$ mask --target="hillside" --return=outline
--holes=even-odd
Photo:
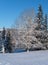
[[[0,54],[0,65],[48,65],[48,51],[31,51],[33,52],[28,53],[30,52],[20,53],[14,53],[12,54],[13,53],[9,54],[10,53],[4,54]]]

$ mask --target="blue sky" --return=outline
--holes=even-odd
[[[38,9],[38,5],[41,4],[45,14],[47,13],[48,15],[48,0],[0,0],[0,28],[4,27],[4,26],[8,28],[8,27],[12,27],[10,26],[15,22],[16,18],[20,15],[20,13],[26,9],[34,7],[36,12]],[[16,23],[17,23],[17,22],[16,21]]]

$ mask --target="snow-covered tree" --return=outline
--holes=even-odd
[[[2,39],[5,39],[6,31],[4,26],[3,28],[2,35]]]
[[[38,27],[40,29],[41,29],[41,25],[43,20],[43,14],[42,7],[43,6],[39,5],[37,17],[38,21],[37,19]]]
[[[47,30],[47,13],[45,16],[45,23],[44,24],[46,32]]]
[[[5,44],[6,32],[5,27],[3,27],[2,36],[1,43],[3,50],[4,48],[3,52],[5,52]]]
[[[47,24],[45,21],[46,21],[47,17],[45,15],[45,20],[44,20],[43,11],[42,10],[42,6],[40,4],[39,7],[37,17],[34,13],[34,10],[28,10],[30,11],[26,10],[19,16],[18,21],[19,19],[19,24],[21,24],[21,27],[17,30],[16,31],[15,33],[17,34],[13,34],[17,37],[15,37],[16,39],[16,41],[17,45],[18,43],[20,48],[20,44],[21,45],[24,44],[25,44],[26,48],[30,50],[31,50],[35,49],[34,50],[38,49],[38,50],[42,49],[46,49],[46,44],[44,45],[43,43],[47,43],[47,33],[42,29],[45,27],[44,25],[44,21],[45,23],[45,25]],[[23,22],[23,26],[22,24]],[[43,23],[43,24],[42,25],[42,23]],[[15,25],[16,25],[16,24],[15,23]],[[43,25],[43,28],[42,27]],[[14,32],[13,31],[13,33],[14,33]]]
[[[7,39],[6,38],[7,42],[6,49],[10,54],[12,51],[12,47],[11,38],[11,34],[9,30],[6,37]]]

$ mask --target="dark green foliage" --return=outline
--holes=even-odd
[[[6,39],[5,38],[6,31],[4,26],[3,28],[2,35],[2,39]]]
[[[43,14],[42,7],[43,6],[39,5],[37,17],[38,21],[37,20],[38,24],[38,28],[41,29],[41,25],[43,20]]]
[[[11,39],[11,35],[10,31],[8,31],[7,36],[7,43],[6,47],[9,53],[13,52],[12,51],[12,46]]]
[[[42,6],[40,5],[39,4],[38,13],[38,17],[40,20],[43,16]]]
[[[47,13],[45,16],[45,23],[44,24],[46,32],[47,30]]]

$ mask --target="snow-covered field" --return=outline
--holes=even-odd
[[[0,65],[48,65],[48,50],[46,51],[38,51],[26,52],[18,53],[14,53],[8,54],[10,53],[4,54],[1,53],[0,56]]]

